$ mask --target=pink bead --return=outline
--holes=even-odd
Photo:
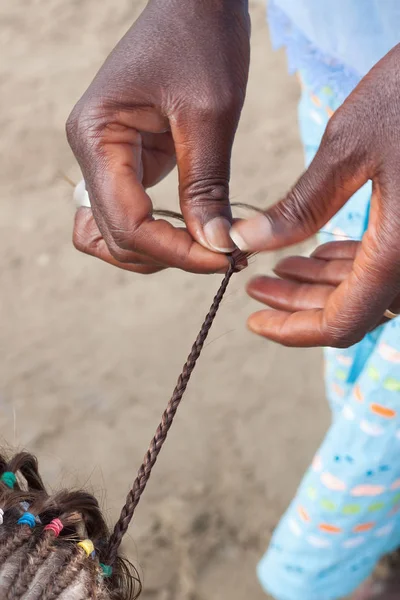
[[[51,531],[54,533],[55,537],[59,536],[64,527],[62,522],[58,518],[54,518],[49,524],[44,527],[44,531]]]

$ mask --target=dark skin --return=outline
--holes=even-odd
[[[277,277],[262,276],[255,278],[248,284],[247,291],[251,297],[270,307],[272,311],[266,310],[253,314],[249,321],[249,327],[263,336],[263,323],[267,323],[271,315],[275,316],[277,312],[287,318],[291,314],[300,314],[305,311],[316,312],[321,310],[334,301],[339,288],[349,277],[353,271],[355,262],[362,251],[361,243],[353,241],[339,241],[325,244],[318,247],[309,257],[297,256],[292,256],[285,258],[278,263],[274,270]],[[395,313],[400,312],[400,294],[392,302],[389,309]],[[281,332],[279,341],[287,345],[292,345],[290,340],[291,332],[289,327],[286,339]],[[381,318],[379,324],[387,322],[387,318]]]
[[[256,219],[235,224],[233,236],[242,249],[261,251],[279,248],[302,241],[316,233],[350,198],[370,178],[373,182],[373,191],[368,229],[346,274],[331,290],[319,288],[319,297],[316,301],[316,289],[303,305],[296,300],[298,289],[279,284],[266,285],[265,280],[253,281],[250,285],[251,294],[272,304],[278,310],[258,312],[250,317],[249,326],[252,331],[283,344],[291,346],[320,346],[347,347],[361,340],[367,332],[380,324],[385,310],[397,306],[397,297],[400,292],[400,255],[398,248],[400,221],[399,191],[400,187],[400,98],[400,46],[396,46],[366,76],[330,120],[319,149],[310,166],[285,198]]]
[[[235,248],[228,233],[232,221],[229,200],[229,178],[231,151],[245,96],[248,75],[250,27],[247,0],[150,0],[141,16],[115,48],[71,114],[67,124],[68,139],[82,169],[94,211],[79,209],[75,220],[74,241],[77,248],[121,268],[140,273],[153,273],[170,266],[197,273],[223,272],[229,263],[223,253]],[[272,340],[291,346],[350,346],[381,322],[385,309],[395,307],[400,288],[400,254],[398,250],[400,211],[397,195],[400,188],[400,46],[396,47],[374,67],[331,119],[316,158],[285,199],[256,219],[235,223],[230,235],[241,250],[258,251],[285,247],[314,235],[369,178],[374,185],[369,228],[355,257],[349,259],[346,274],[337,285],[322,281],[315,285],[330,286],[329,290],[317,288],[300,303],[298,288],[286,273],[283,284],[259,279],[250,283],[251,294],[273,306],[275,310],[258,312],[249,319],[250,329]],[[151,200],[146,190],[166,176],[177,164],[179,176],[179,200],[186,227],[174,227],[164,219],[154,219]]]
[[[226,271],[229,262],[223,253],[235,249],[229,234],[232,219],[229,201],[230,160],[234,138],[244,101],[248,77],[250,28],[247,0],[150,0],[145,10],[110,55],[68,119],[67,128],[68,139],[82,170],[91,201],[93,213],[80,209],[76,217],[74,240],[79,249],[117,266],[141,273],[152,273],[167,267],[175,267],[197,273],[208,273]],[[164,178],[177,164],[178,165],[180,206],[187,228],[174,227],[165,220],[153,218],[152,202],[146,190]]]

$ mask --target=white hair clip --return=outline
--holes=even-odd
[[[85,182],[84,180],[81,180],[76,186],[74,190],[73,195],[74,200],[77,207],[85,207],[90,208],[91,206],[89,195],[86,189]]]

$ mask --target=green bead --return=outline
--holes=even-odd
[[[5,485],[11,489],[13,489],[16,482],[16,477],[14,473],[10,471],[6,471],[1,475],[0,479]]]
[[[104,577],[110,577],[112,574],[112,568],[110,565],[106,565],[102,563],[100,563],[100,566],[102,570]]]

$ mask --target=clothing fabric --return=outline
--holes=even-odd
[[[361,342],[348,349],[326,349],[326,392],[332,411],[332,424],[301,484],[294,499],[274,533],[269,549],[258,566],[258,575],[264,589],[278,600],[335,600],[348,595],[368,577],[381,556],[400,546],[400,319],[395,319],[366,336]],[[315,81],[309,84],[310,74],[308,70],[299,74],[303,88],[299,108],[299,122],[307,165],[311,161],[317,150],[328,120],[341,102],[328,84],[315,93]],[[367,225],[372,186],[367,184],[355,194],[323,230],[320,235],[322,242],[343,238],[361,239]]]
[[[337,100],[341,103],[357,84],[362,77],[393,47],[400,42],[400,0],[326,0],[268,0],[268,16],[273,47],[286,46],[290,71],[295,72],[299,70],[308,72],[309,84],[314,87],[314,91],[328,85],[333,89]]]

